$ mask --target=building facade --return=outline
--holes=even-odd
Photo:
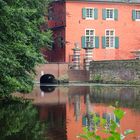
[[[136,51],[136,52],[140,50],[140,0],[68,0],[64,1],[56,0],[50,5],[48,23],[48,27],[53,31],[54,41],[52,51],[46,51],[45,54],[47,56],[47,60],[53,62],[71,62],[73,57],[73,49],[76,43],[80,50],[80,60],[83,64],[87,48],[91,50],[92,54],[92,60],[117,60],[134,59],[136,58],[135,53],[131,53]]]

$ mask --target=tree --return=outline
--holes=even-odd
[[[51,47],[51,38],[52,34],[50,30],[45,29],[44,31],[41,31],[41,27],[45,22],[45,17],[47,13],[48,0],[0,0],[0,95],[6,95],[16,91],[25,92],[30,92],[33,86],[33,77],[35,73],[34,69],[36,64],[43,62],[43,59],[41,55],[40,50],[42,47],[48,46],[46,47]]]

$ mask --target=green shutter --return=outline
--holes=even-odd
[[[118,10],[116,8],[114,11],[114,19],[117,20],[118,20]]]
[[[87,120],[86,122],[86,116],[83,116],[82,119],[82,126],[86,126],[87,122],[86,124]]]
[[[85,19],[86,17],[86,8],[83,8],[82,11],[82,18]]]
[[[119,124],[120,124],[120,119],[118,119],[117,115],[116,118],[116,123]]]
[[[119,48],[119,37],[115,37],[115,48]]]
[[[102,48],[106,48],[106,40],[104,35],[102,38]]]
[[[135,22],[136,18],[136,11],[134,10],[132,10],[132,20],[134,20]]]
[[[106,9],[102,9],[102,19],[105,20],[106,20]]]
[[[82,36],[82,40],[81,38],[82,42],[82,48],[86,48],[85,43],[85,36]]]
[[[95,48],[99,48],[99,37],[97,36],[95,36]]]
[[[98,9],[96,7],[94,10],[94,19],[98,19]]]
[[[106,119],[107,113],[103,113],[102,118],[105,119]]]

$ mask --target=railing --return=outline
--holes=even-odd
[[[60,20],[61,21],[49,20],[48,21],[48,28],[52,29],[53,28],[58,27],[65,26],[64,21]]]

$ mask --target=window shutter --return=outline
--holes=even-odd
[[[119,124],[120,124],[120,119],[119,121],[118,117],[116,117],[116,123]]]
[[[132,20],[134,20],[135,22],[136,18],[136,11],[134,10],[132,10]]]
[[[86,48],[85,43],[85,36],[82,36],[81,41],[82,39],[82,48]]]
[[[118,20],[118,10],[116,9],[114,9],[114,19],[117,20]]]
[[[85,19],[86,17],[86,8],[83,8],[82,11],[82,18]]]
[[[106,20],[106,9],[102,9],[102,19],[105,20]]]
[[[102,118],[104,119],[108,118],[106,117],[107,115],[107,113],[103,113]]]
[[[95,36],[95,48],[99,48],[99,37],[97,36]]]
[[[102,38],[102,48],[106,48],[106,39],[104,35]]]
[[[86,119],[86,116],[83,116],[82,119],[82,126],[86,126],[86,121],[87,123]]]
[[[119,37],[115,37],[115,48],[119,48]]]
[[[94,19],[98,19],[98,9],[96,7],[94,10]]]

